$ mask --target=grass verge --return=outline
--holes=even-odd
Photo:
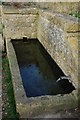
[[[2,79],[3,83],[2,84],[6,92],[7,92],[7,98],[6,98],[5,94],[4,96],[3,94],[4,99],[9,99],[8,100],[8,102],[7,100],[8,104],[6,104],[6,108],[4,108],[6,113],[8,113],[6,115],[6,119],[7,119],[11,118],[9,119],[12,120],[10,119],[19,120],[19,116],[17,112],[16,111],[16,107],[14,97],[13,88],[11,76],[9,65],[8,59],[5,55],[5,57],[2,57],[2,61],[3,73],[3,81]],[[5,116],[3,114],[3,120]],[[5,86],[7,87],[4,87]],[[4,94],[4,91],[3,93]]]
[[[68,15],[70,15],[77,18],[78,19],[80,19],[80,13],[78,11],[74,13],[72,12]]]

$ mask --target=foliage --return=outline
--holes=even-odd
[[[80,18],[80,14],[77,10],[77,12],[73,13],[75,12],[71,12],[69,15],[73,16],[77,18]]]
[[[2,5],[7,5],[9,3],[7,2],[2,2]]]
[[[0,23],[2,24],[2,29],[6,28],[5,27],[4,23]]]
[[[3,29],[5,29],[5,27],[4,23],[1,22],[1,26],[0,33],[1,35],[3,33]]]

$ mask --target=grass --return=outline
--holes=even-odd
[[[0,34],[4,33],[3,32],[3,29],[5,29],[5,27],[4,23],[1,22],[0,25],[1,23]]]
[[[8,58],[7,57],[3,57],[2,59],[2,63],[4,71],[4,74],[3,85],[6,85],[7,87],[7,93],[9,105],[8,103],[6,110],[7,114],[7,118],[6,119],[10,118],[14,118],[14,120],[18,120],[19,118],[19,116],[17,112],[16,111],[16,107],[14,98],[13,87],[12,83],[11,74],[10,72]]]
[[[69,15],[76,17],[77,19],[80,18],[80,14],[77,10],[77,12],[73,13],[75,12],[71,12]]]

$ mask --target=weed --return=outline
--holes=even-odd
[[[73,16],[77,18],[80,18],[80,14],[77,10],[77,12],[73,13],[75,12],[71,12],[69,15]]]

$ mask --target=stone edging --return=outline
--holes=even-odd
[[[21,118],[26,118],[38,116],[38,115],[43,114],[48,112],[52,112],[54,113],[58,111],[58,110],[69,109],[74,108],[78,106],[78,99],[76,95],[76,91],[73,91],[72,93],[64,95],[64,96],[59,95],[61,94],[54,96],[47,96],[35,97],[27,98],[23,87],[21,78],[18,65],[17,60],[14,49],[10,40],[11,39],[7,39],[6,42],[7,42],[6,44],[7,50],[7,54],[9,61],[10,68],[12,76],[12,80],[14,88],[14,93],[16,104],[16,108],[18,113],[19,112]]]

